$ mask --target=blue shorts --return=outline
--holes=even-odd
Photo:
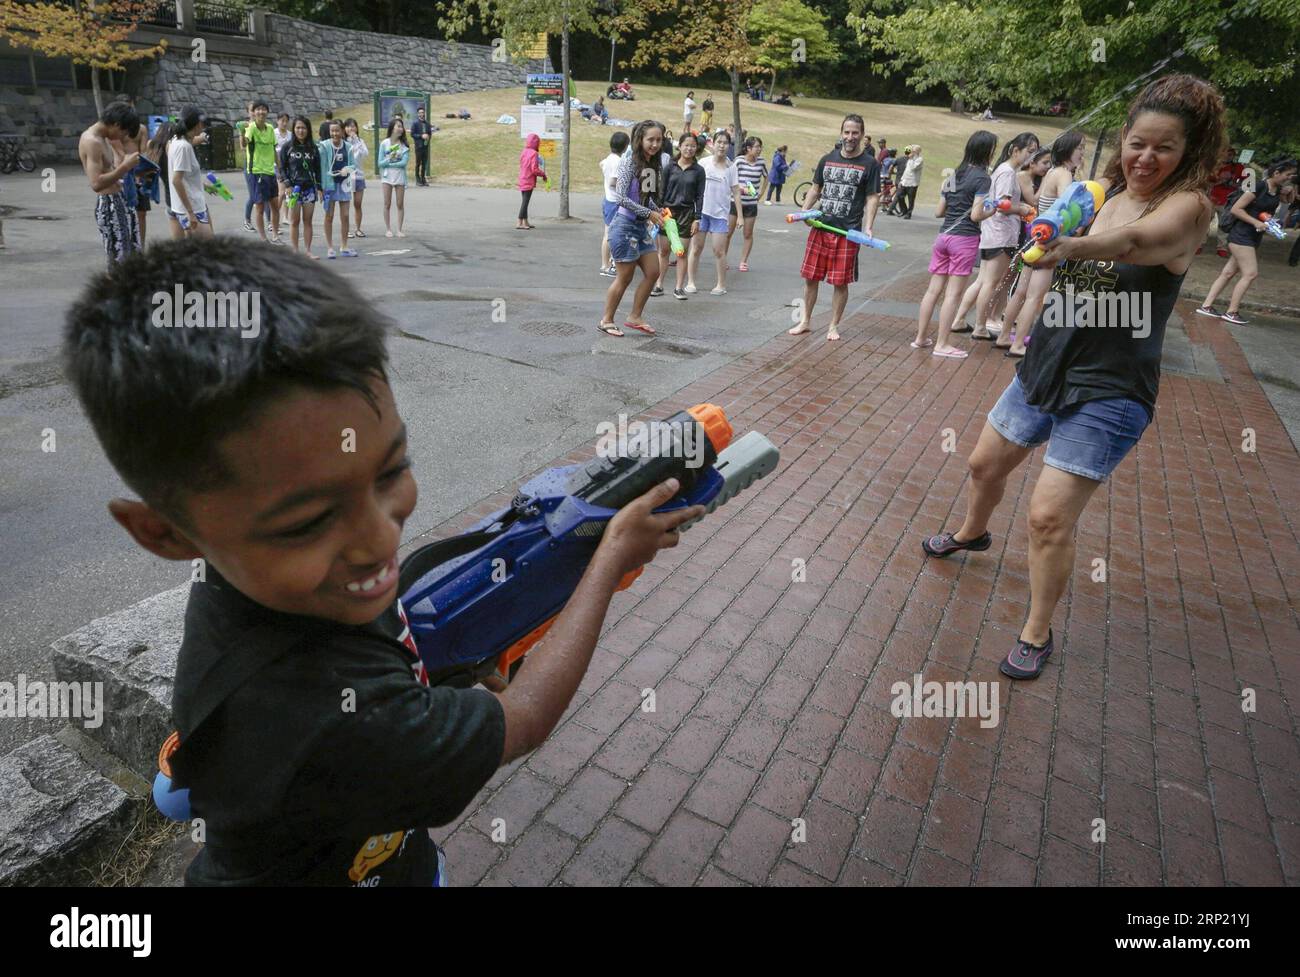
[[[1057,413],[1048,413],[1027,404],[1018,376],[1013,378],[988,416],[988,422],[1002,437],[1023,447],[1035,447],[1046,442],[1048,446],[1044,462],[1051,467],[1099,482],[1104,481],[1138,441],[1151,419],[1146,406],[1134,398],[1118,397],[1093,400],[1070,406]]]
[[[250,174],[250,190],[254,204],[272,201],[279,196],[279,184],[274,174]]]
[[[602,210],[603,220],[606,227],[610,226],[617,211],[619,204],[607,200],[603,201]]]
[[[632,221],[620,214],[614,218],[609,228],[609,242],[612,258],[617,263],[638,262],[643,255],[656,253],[656,244],[650,233],[648,221]]]
[[[728,217],[716,218],[705,215],[700,215],[700,234],[715,233],[719,233],[724,234],[728,232],[729,224]]]
[[[191,225],[189,215],[185,213],[178,214],[172,211],[171,216],[179,223],[183,230],[189,230]],[[198,223],[203,224],[210,224],[209,212],[207,210],[196,212],[195,217]]]
[[[354,176],[354,192],[363,191],[366,187],[366,182],[363,176],[358,171]]]
[[[323,190],[323,199],[325,208],[327,212],[331,211],[335,203],[347,203],[351,201],[351,194],[346,192],[341,191],[337,189],[331,189]]]

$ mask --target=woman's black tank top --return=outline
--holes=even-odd
[[[1185,275],[1173,275],[1163,266],[1140,266],[1111,260],[1067,260],[1056,271],[1043,309],[1035,323],[1025,358],[1018,365],[1018,375],[1028,403],[1050,413],[1094,399],[1129,397],[1143,403],[1154,418],[1165,329]]]

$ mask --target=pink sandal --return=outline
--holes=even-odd
[[[641,324],[625,321],[623,325],[628,328],[634,329],[650,335],[656,335],[656,330],[648,324]]]

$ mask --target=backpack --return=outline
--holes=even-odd
[[[1230,232],[1233,227],[1239,220],[1236,216],[1232,214],[1232,209],[1243,193],[1243,189],[1236,189],[1230,194],[1228,199],[1221,211],[1218,220],[1218,225],[1220,230],[1225,233]]]

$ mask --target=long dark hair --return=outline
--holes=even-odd
[[[395,125],[400,121],[403,127],[403,131],[402,135],[398,141],[405,147],[410,148],[407,139],[407,128],[404,120],[400,116],[396,116],[390,120],[387,132],[387,138],[391,141]]]
[[[1065,166],[1086,136],[1082,131],[1072,130],[1058,135],[1051,147],[1052,162],[1054,166]]]
[[[1013,151],[1024,149],[1029,146],[1039,144],[1039,138],[1033,133],[1025,130],[1004,144],[1001,154],[998,160],[998,166],[1007,161]]]
[[[1123,139],[1141,114],[1152,111],[1178,118],[1183,126],[1186,143],[1184,154],[1178,165],[1148,202],[1143,214],[1149,213],[1172,194],[1189,191],[1207,194],[1216,179],[1227,143],[1226,130],[1226,111],[1222,97],[1213,85],[1192,75],[1174,74],[1152,81],[1130,103],[1122,132],[1120,148],[1109,160],[1104,176],[1112,186],[1107,196],[1112,196],[1126,188],[1122,160]]]
[[[646,119],[636,124],[631,132],[630,145],[635,179],[643,181],[647,170],[653,173],[652,185],[656,190],[655,195],[658,200],[657,188],[661,188],[662,182],[660,169],[661,159],[659,153],[652,159],[646,159],[643,154],[643,140],[647,131],[658,127],[662,133],[666,131],[663,124],[651,119]]]
[[[963,158],[956,172],[954,182],[960,182],[968,168],[973,167],[988,170],[997,141],[996,135],[988,130],[978,130],[969,137],[965,147]]]

